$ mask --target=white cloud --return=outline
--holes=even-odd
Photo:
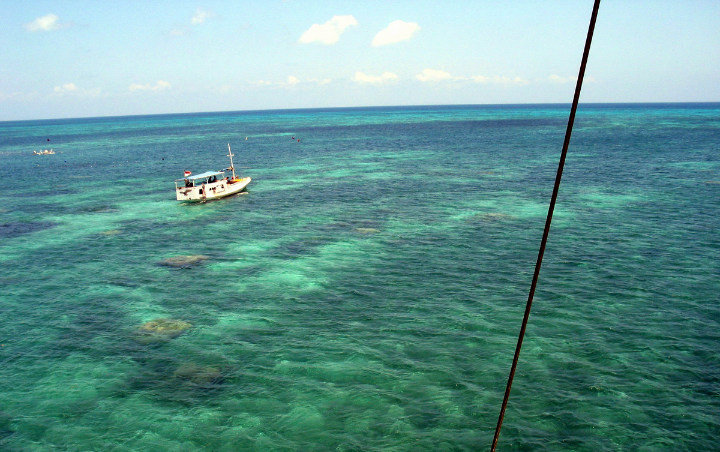
[[[384,72],[382,75],[378,76],[369,75],[362,72],[356,72],[353,80],[358,83],[365,84],[381,84],[394,81],[398,79],[398,77],[396,74],[389,72]]]
[[[476,83],[502,85],[509,86],[513,85],[517,86],[521,86],[529,84],[528,81],[520,77],[497,76],[487,77],[489,76],[477,75],[468,77],[464,76],[455,76],[446,71],[434,69],[424,69],[421,73],[416,75],[416,79],[422,82],[462,81],[471,81]]]
[[[332,79],[327,78],[321,79],[316,78],[303,80],[294,75],[290,75],[283,81],[273,81],[261,79],[254,82],[250,82],[251,85],[262,87],[287,88],[297,86],[303,86],[313,85],[323,86],[332,83]]]
[[[317,42],[328,45],[338,42],[341,34],[349,27],[358,25],[357,20],[351,15],[335,16],[327,22],[323,24],[313,24],[308,30],[303,33],[299,39],[299,43],[305,44],[310,43]]]
[[[70,92],[74,92],[78,90],[78,87],[73,83],[68,83],[63,85],[54,87],[54,92],[57,93],[61,94]]]
[[[569,83],[576,84],[578,78],[574,76],[572,77],[562,77],[554,74],[547,77],[546,81],[553,83],[560,84],[564,84]],[[584,75],[583,81],[587,83],[593,83],[597,81],[593,76]]]
[[[84,97],[99,97],[102,93],[101,88],[86,89],[79,87],[74,83],[67,83],[62,85],[56,86],[53,89],[53,95],[58,96],[63,96],[68,95]]]
[[[515,85],[520,86],[529,84],[530,83],[526,80],[519,77],[495,76],[492,80],[493,83],[505,85]]]
[[[160,80],[154,85],[146,84],[145,85],[137,84],[131,84],[128,89],[132,92],[137,91],[158,91],[166,89],[171,87],[170,83],[166,81]]]
[[[563,84],[566,83],[571,82],[575,82],[577,78],[573,77],[563,77],[553,74],[548,77],[548,81],[555,83]]]
[[[322,79],[312,78],[314,79],[300,80],[297,76],[289,75],[285,84],[285,86],[292,86],[300,84],[308,85],[309,84],[315,84],[320,86],[329,84],[333,81],[330,78]]]
[[[375,47],[387,45],[409,40],[413,37],[412,36],[420,30],[420,26],[416,23],[412,22],[405,22],[401,20],[397,20],[392,22],[384,29],[377,33],[373,40],[371,45]]]
[[[0,92],[0,101],[10,100],[23,97],[23,93],[19,92],[5,93],[1,91]]]
[[[459,79],[455,77],[449,73],[445,71],[433,69],[425,69],[419,74],[415,78],[423,82],[437,82],[447,80]]]
[[[207,11],[200,8],[199,7],[190,22],[194,25],[202,24],[203,23],[208,19],[213,17],[215,15],[211,11]]]
[[[54,14],[49,14],[44,16],[40,17],[29,23],[24,25],[27,30],[31,32],[42,31],[51,31],[60,29],[62,26],[59,22],[59,17]]]
[[[0,91],[0,101],[9,101],[22,103],[31,102],[43,102],[46,100],[46,96],[37,91],[23,92],[18,91],[7,93]]]
[[[508,86],[511,85],[522,86],[530,83],[526,80],[520,77],[496,76],[490,77],[479,75],[470,77],[470,79],[475,82],[485,84],[493,84],[504,85]]]

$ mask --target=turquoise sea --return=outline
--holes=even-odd
[[[238,112],[7,122],[0,126],[0,451],[472,451],[490,448],[531,279],[569,112],[569,105],[445,106]],[[720,449],[720,104],[580,105],[539,285],[497,450],[568,451],[703,451]],[[186,169],[197,173],[227,167],[227,143],[232,145],[239,174],[253,177],[247,193],[201,205],[175,202],[173,183]],[[33,150],[53,147],[56,155],[36,156]]]

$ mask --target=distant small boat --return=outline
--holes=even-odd
[[[43,150],[34,150],[33,153],[35,155],[50,155],[55,154],[54,150],[52,149],[47,149]]]
[[[175,180],[176,190],[176,199],[179,201],[198,201],[203,202],[209,200],[217,199],[238,193],[244,190],[251,181],[251,177],[238,178],[235,173],[230,145],[228,143],[228,147],[230,162],[230,167],[219,171],[209,171],[192,176],[190,171],[185,171],[185,178]],[[232,171],[232,177],[226,176],[224,171]]]

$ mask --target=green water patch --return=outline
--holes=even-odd
[[[684,170],[701,171],[703,172],[708,171],[717,170],[720,165],[718,162],[712,161],[686,161],[682,162],[675,162],[667,163],[667,166]]]
[[[305,192],[307,191],[310,196],[312,189],[312,185],[317,182],[318,178],[315,174],[302,175],[298,174],[288,179],[267,179],[255,184],[259,185],[258,190],[261,189],[266,193],[290,191]],[[251,187],[248,189],[255,189],[255,187]]]
[[[608,209],[629,208],[635,204],[647,201],[645,196],[637,194],[620,194],[596,191],[587,192],[576,195],[576,198],[581,205],[601,209]]]
[[[34,385],[29,387],[26,383],[21,386],[21,393],[13,391],[5,393],[3,406],[18,416],[10,415],[10,423],[15,434],[36,441],[42,441],[49,444],[64,443],[87,440],[91,438],[92,425],[85,424],[84,419],[106,400],[133,365],[122,359],[99,361],[94,357],[83,354],[74,354],[61,361],[54,361],[52,371],[42,373],[42,377],[33,381]],[[9,437],[10,442],[15,438]]]
[[[530,200],[516,193],[508,192],[499,197],[495,194],[492,198],[468,200],[446,212],[446,220],[451,225],[458,221],[470,224],[483,225],[522,225],[526,227],[530,224],[542,229],[542,220],[547,217],[548,204],[541,201]],[[575,216],[573,211],[558,204],[555,209],[554,216],[554,224],[561,226],[572,221]]]
[[[65,208],[67,213],[46,216],[50,221],[42,222],[36,227],[31,226],[38,222],[29,222],[29,226],[15,225],[9,226],[6,231],[13,238],[28,234],[32,235],[33,241],[15,241],[7,243],[5,247],[6,252],[0,259],[5,260],[17,259],[21,255],[30,252],[41,252],[45,249],[71,245],[93,237],[108,236],[107,231],[122,231],[125,223],[136,221],[145,221],[149,220],[163,222],[179,218],[183,214],[184,220],[188,221],[211,214],[206,211],[196,210],[193,217],[187,218],[186,212],[179,211],[177,205],[168,201],[152,201],[113,204],[101,203],[88,203],[82,200],[63,199],[64,202],[71,203],[75,202],[77,207],[71,209]],[[41,226],[54,225],[52,229]]]
[[[325,281],[322,273],[315,270],[308,270],[302,264],[296,263],[286,264],[279,268],[268,270],[259,275],[253,279],[253,283],[273,292],[301,292],[318,290],[322,289]]]
[[[337,237],[332,240],[310,236],[289,241],[256,242],[234,247],[235,252],[242,254],[243,258],[235,263],[214,264],[211,269],[216,272],[227,269],[234,271],[238,276],[237,280],[229,281],[224,289],[226,293],[251,301],[257,297],[273,306],[279,306],[285,300],[316,294],[321,297],[332,282],[330,274],[343,268],[350,269],[357,265],[366,265],[378,258],[378,247],[369,238],[382,232],[374,229],[356,231],[351,227],[345,226],[347,235],[344,240]]]
[[[226,255],[235,257],[221,262],[214,261],[207,266],[213,271],[222,274],[228,274],[228,272],[234,272],[256,267],[262,260],[264,255],[270,253],[280,245],[281,239],[265,240],[256,240],[251,241],[233,242],[227,245]]]
[[[15,196],[18,198],[31,198],[35,202],[40,199],[49,197],[73,195],[78,193],[78,189],[65,185],[57,185],[51,188],[43,187],[39,189],[31,189],[20,193]]]
[[[260,312],[241,312],[237,313],[226,313],[218,316],[217,323],[213,326],[221,330],[234,331],[240,333],[248,331],[262,331],[274,329],[282,327],[274,319]]]

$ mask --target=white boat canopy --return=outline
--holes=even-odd
[[[178,181],[183,180],[195,181],[196,180],[224,174],[224,172],[220,171],[208,171],[203,173],[187,177],[182,179],[178,179]]]

